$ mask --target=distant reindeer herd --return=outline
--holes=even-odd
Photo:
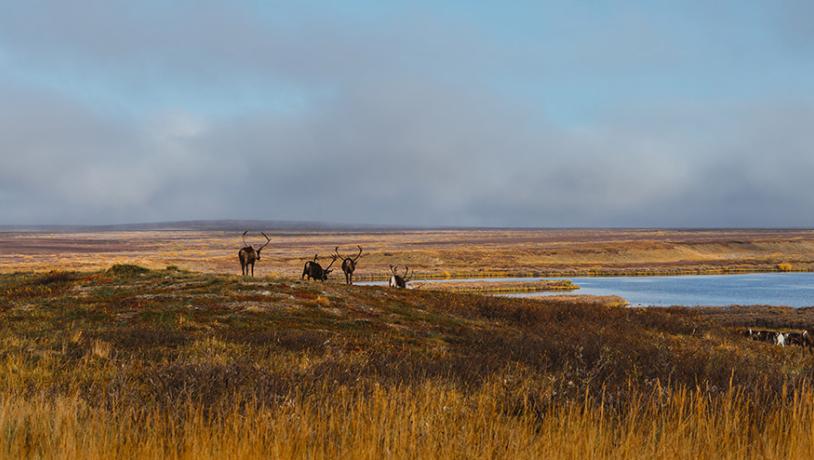
[[[362,247],[357,245],[358,253],[351,256],[342,256],[339,246],[335,246],[334,253],[330,255],[331,263],[325,268],[319,262],[319,254],[315,255],[312,259],[305,262],[301,279],[324,281],[328,280],[328,275],[333,271],[332,266],[341,259],[341,268],[345,276],[346,285],[352,285],[354,273],[358,267],[359,260],[365,255]],[[265,233],[259,232],[267,241],[257,248],[245,241],[248,230],[242,233],[243,246],[239,251],[238,255],[243,276],[254,276],[254,268],[255,262],[260,260],[261,251],[270,243],[270,239]],[[389,287],[405,289],[415,273],[411,273],[408,266],[401,275],[397,273],[398,266],[390,265]]]
[[[810,334],[808,330],[796,331],[783,331],[759,329],[748,328],[740,331],[742,335],[753,340],[771,343],[775,345],[783,347],[788,346],[799,346],[809,351],[814,351],[814,335]]]

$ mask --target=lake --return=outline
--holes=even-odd
[[[577,290],[565,292],[540,292],[509,294],[502,294],[513,297],[532,297],[552,295],[617,295],[626,299],[631,305],[644,306],[661,306],[682,305],[689,306],[770,305],[800,307],[814,306],[814,273],[754,273],[752,274],[722,275],[618,277],[580,277],[568,278],[581,287]],[[480,281],[488,281],[484,279],[456,279],[452,280],[417,280],[413,283]],[[492,282],[527,281],[539,280],[543,278],[494,278],[487,280]]]

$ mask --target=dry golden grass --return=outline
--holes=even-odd
[[[576,458],[675,459],[759,458],[764,459],[809,458],[814,450],[814,395],[808,390],[788,395],[787,402],[764,412],[734,387],[711,399],[704,391],[682,389],[633,394],[625,408],[613,412],[587,395],[582,401],[554,403],[538,408],[527,403],[508,410],[500,383],[486,385],[472,395],[439,383],[429,382],[417,387],[375,387],[365,394],[342,388],[327,388],[319,394],[292,394],[273,407],[238,401],[219,413],[208,413],[203,405],[186,401],[170,415],[162,411],[115,405],[105,408],[91,407],[78,397],[3,399],[0,403],[0,458],[121,459],[212,459],[309,458],[313,459],[450,458],[572,459]]]
[[[669,309],[618,308],[571,299],[509,299],[431,291],[359,287],[266,278],[253,279],[170,270],[150,271],[128,265],[97,272],[0,275],[0,458],[554,458],[805,458],[814,452],[814,356],[796,347],[782,348],[740,337],[738,327],[814,328],[814,310],[781,308]]]
[[[814,232],[805,230],[711,230],[707,231],[621,230],[438,230],[433,231],[383,232],[362,233],[354,232],[272,233],[272,242],[265,250],[256,270],[258,274],[287,277],[299,276],[304,262],[318,252],[325,261],[336,245],[346,253],[354,252],[356,244],[362,245],[368,254],[360,262],[357,279],[385,279],[390,264],[408,265],[418,272],[418,276],[443,278],[468,276],[621,275],[724,273],[755,271],[806,270],[814,269]],[[242,244],[240,234],[215,231],[120,231],[91,233],[0,233],[0,272],[64,270],[97,270],[119,263],[137,264],[154,269],[175,266],[185,269],[213,273],[239,273],[237,252]],[[342,278],[338,270],[332,278]]]
[[[514,293],[556,291],[569,291],[579,289],[579,286],[568,280],[547,280],[512,282],[500,282],[482,281],[455,282],[443,282],[411,283],[410,288],[417,289],[433,290],[462,293],[487,294]]]
[[[780,271],[785,272],[789,272],[794,270],[794,268],[793,264],[786,262],[782,262],[778,264],[777,265],[777,269]]]

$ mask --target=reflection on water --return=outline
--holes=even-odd
[[[709,306],[744,305],[778,305],[799,307],[814,306],[814,273],[767,273],[763,274],[631,277],[585,277],[569,278],[581,288],[564,294],[561,292],[540,292],[509,294],[503,295],[515,297],[531,297],[552,295],[618,295],[629,301],[631,305],[661,306],[680,305],[694,306],[701,305]],[[544,278],[493,278],[486,279],[415,280],[413,284],[475,281],[504,282],[540,280]],[[359,284],[386,284],[386,282],[371,282]]]

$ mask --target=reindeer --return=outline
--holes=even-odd
[[[786,346],[787,340],[789,333],[777,332],[775,336],[774,342],[776,346],[784,347]]]
[[[397,274],[397,270],[398,266],[390,265],[391,275],[389,282],[389,287],[404,289],[407,288],[407,283],[409,283],[413,277],[414,273],[409,273],[409,267],[405,265],[405,272],[401,275]]]
[[[776,332],[774,331],[748,328],[748,329],[742,331],[741,333],[745,336],[753,340],[767,342],[776,343]]]
[[[322,281],[326,281],[328,278],[328,274],[333,271],[330,267],[336,262],[337,256],[332,256],[332,260],[330,265],[323,269],[321,265],[317,261],[319,255],[315,255],[314,259],[305,263],[301,279],[307,278]]]
[[[810,351],[808,352],[814,351],[814,337],[810,334],[808,330],[802,330],[802,332],[798,332],[796,331],[788,333],[785,342],[787,344],[800,346],[803,350]]]
[[[261,233],[267,240],[265,244],[256,249],[251,245],[246,242],[245,237],[249,230],[243,232],[242,236],[244,247],[240,249],[238,256],[240,261],[243,276],[249,275],[249,266],[251,269],[251,276],[254,277],[253,273],[255,262],[260,260],[262,249],[266,247],[270,242],[270,238],[265,233],[261,232]]]
[[[358,260],[363,256],[362,251],[363,253],[362,247],[357,245],[359,251],[357,255],[353,257],[347,257],[343,256],[339,253],[339,249],[338,245],[335,249],[335,256],[343,261],[341,267],[346,279],[346,284],[351,285],[353,284],[353,274],[357,266]]]

